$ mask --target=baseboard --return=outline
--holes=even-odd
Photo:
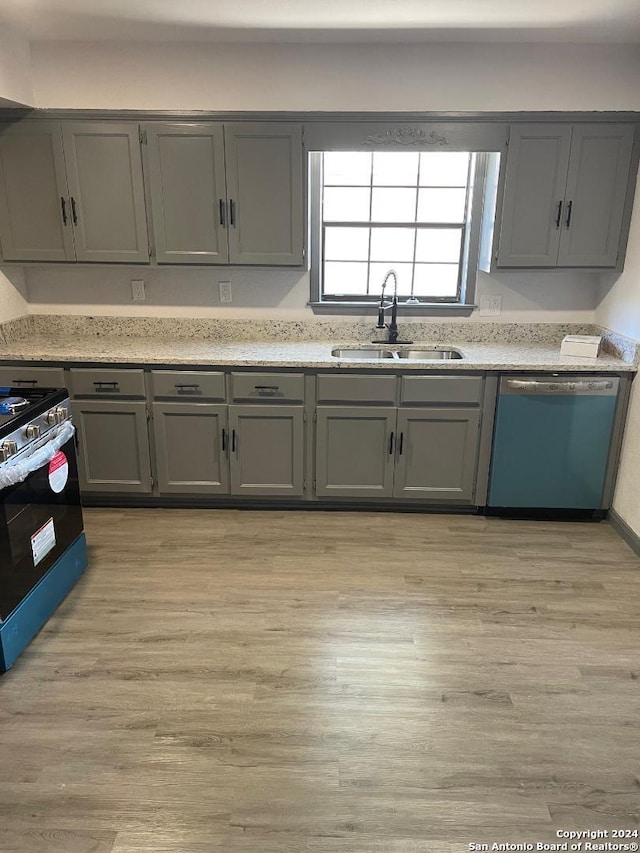
[[[620,516],[614,509],[609,510],[608,520],[610,525],[629,546],[636,555],[640,556],[640,537]]]

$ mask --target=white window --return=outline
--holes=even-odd
[[[466,274],[472,265],[474,278],[478,257],[470,258],[470,224],[472,210],[477,209],[474,198],[479,157],[471,152],[374,151],[370,152],[326,152],[313,155],[311,195],[312,213],[312,300],[328,304],[375,302],[380,298],[381,285],[387,271],[392,268],[398,275],[398,297],[408,305],[443,303],[450,305],[468,301]]]

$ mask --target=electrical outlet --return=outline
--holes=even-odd
[[[221,303],[232,303],[232,298],[231,281],[219,281],[219,297]]]
[[[479,298],[479,314],[483,316],[496,316],[501,314],[502,306],[502,295],[486,295]]]
[[[145,285],[143,280],[131,280],[132,301],[145,301]]]

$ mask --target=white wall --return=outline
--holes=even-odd
[[[14,268],[10,270],[0,270],[0,324],[12,319],[29,313],[29,307],[26,300],[26,287],[22,268]]]
[[[640,179],[636,191],[629,242],[624,271],[617,279],[610,277],[603,281],[600,293],[600,304],[596,311],[596,320],[599,324],[640,341]],[[639,537],[640,535],[640,378],[634,382],[622,453],[614,504],[614,509]]]
[[[3,25],[0,29],[0,101],[6,101],[30,106],[34,105],[34,97],[31,76],[31,67],[29,43],[15,32]]]
[[[306,307],[309,297],[309,280],[307,272],[281,270],[183,269],[146,269],[139,267],[33,267],[25,269],[31,313],[51,313],[165,316],[214,316],[241,318],[270,316],[291,319],[313,319],[312,310]],[[488,293],[503,296],[503,313],[491,320],[509,322],[593,322],[599,279],[587,273],[536,273],[479,275],[478,294]],[[130,279],[144,279],[147,299],[144,303],[132,303]],[[218,281],[231,281],[233,296],[232,305],[220,305]],[[471,319],[487,321],[476,312]]]
[[[43,42],[32,44],[32,72],[36,104],[41,107],[183,110],[388,110],[443,111],[538,110],[640,110],[640,47],[631,45],[503,44],[241,44],[75,43]]]

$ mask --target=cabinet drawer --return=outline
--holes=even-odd
[[[482,395],[483,379],[479,376],[406,376],[402,378],[401,393],[401,403],[413,404],[426,403],[479,403]]]
[[[232,373],[233,401],[246,400],[285,401],[295,401],[302,402],[304,398],[304,375],[300,373]]]
[[[61,388],[66,388],[66,381],[63,369],[53,367],[49,368],[29,367],[12,367],[2,366],[0,369],[0,386],[8,386],[29,388],[38,387]]]
[[[152,393],[154,397],[185,398],[205,398],[211,400],[225,400],[225,375],[221,372],[175,371],[153,370],[151,374]]]
[[[396,396],[397,378],[393,375],[366,376],[347,374],[320,374],[317,378],[317,401],[321,403],[342,402],[365,402],[395,404]]]
[[[139,369],[125,369],[121,370],[88,368],[70,369],[70,389],[74,397],[96,396],[145,397],[144,378],[143,371]]]

